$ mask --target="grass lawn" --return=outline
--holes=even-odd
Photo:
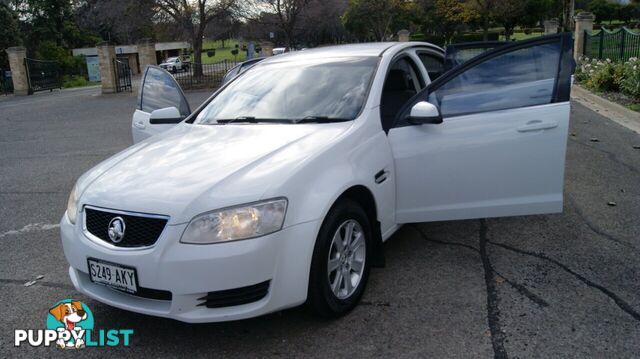
[[[202,63],[204,64],[217,63],[225,60],[232,61],[244,61],[246,57],[246,53],[242,50],[242,46],[246,43],[239,41],[233,39],[225,41],[225,47],[222,47],[222,41],[205,40],[203,44],[203,49],[205,49],[202,55]],[[237,56],[235,56],[230,52],[235,48],[235,44],[239,45],[239,51]],[[205,51],[209,49],[215,49],[215,56],[209,57]]]
[[[514,39],[518,41],[523,40],[539,37],[545,35],[542,33],[534,33],[526,34],[523,32],[516,32],[512,35],[512,39]],[[506,37],[502,36],[500,40],[504,41]]]

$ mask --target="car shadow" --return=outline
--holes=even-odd
[[[448,222],[408,225],[400,229],[384,246],[386,261],[386,268],[374,268],[361,304],[345,317],[334,319],[321,318],[314,315],[306,307],[301,306],[250,319],[220,323],[190,324],[168,319],[142,315],[114,308],[92,300],[87,302],[94,312],[97,329],[133,329],[132,348],[154,348],[159,351],[169,350],[176,342],[194,348],[211,348],[237,354],[247,351],[247,344],[254,348],[249,353],[266,353],[277,354],[274,350],[284,350],[288,347],[318,346],[318,341],[322,342],[326,340],[329,346],[332,336],[342,332],[340,340],[353,340],[353,333],[367,329],[366,325],[380,315],[393,309],[403,310],[399,307],[393,308],[393,302],[401,302],[404,288],[425,275],[419,271],[441,270],[443,262],[461,263],[470,272],[477,272],[480,267],[475,255],[462,251],[447,251],[437,260],[437,269],[423,264],[428,255],[441,247],[436,243],[425,239],[421,232],[436,234],[440,237],[453,237],[477,240],[478,221]],[[388,291],[397,280],[396,275],[405,277],[405,284],[397,291]],[[415,278],[408,281],[402,272],[408,268],[419,268]],[[316,337],[316,342],[310,342],[310,337]],[[420,289],[420,284],[413,287]]]

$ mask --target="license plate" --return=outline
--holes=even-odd
[[[125,291],[134,294],[137,292],[137,276],[135,268],[133,268],[113,263],[95,259],[87,258],[90,279],[92,282],[105,285],[115,289]]]

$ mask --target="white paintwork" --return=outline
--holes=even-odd
[[[172,106],[170,107],[154,110],[150,115],[150,121],[153,120],[172,119],[176,119],[181,117],[181,115],[179,111],[176,107]]]
[[[442,124],[394,128],[387,134],[382,130],[379,107],[383,84],[389,67],[398,55],[415,53],[416,48],[443,51],[432,45],[421,43],[385,43],[349,45],[284,54],[264,61],[306,61],[310,58],[344,56],[381,56],[380,62],[363,110],[354,121],[324,124],[259,124],[233,123],[225,125],[150,125],[148,113],[136,109],[132,126],[135,145],[100,163],[77,180],[77,191],[79,212],[75,226],[64,216],[61,222],[61,233],[65,255],[70,264],[70,276],[76,288],[92,298],[123,309],[190,322],[206,322],[242,319],[301,304],[306,300],[310,265],[316,237],[323,220],[334,203],[349,188],[360,186],[372,194],[383,240],[389,238],[402,223],[560,211],[562,200],[562,182],[569,110],[568,103],[451,118]],[[217,209],[277,197],[287,197],[288,207],[282,231],[258,238],[210,245],[192,245],[178,242],[187,224],[196,215]],[[153,248],[133,250],[113,249],[90,240],[82,232],[83,205],[170,216],[169,224]],[[88,282],[86,257],[92,257],[136,268],[141,287],[172,291],[173,299],[169,302],[150,300],[123,294]],[[197,300],[208,292],[252,285],[271,280],[269,296],[257,302],[228,308],[210,309],[196,306]],[[374,176],[382,170],[388,179],[378,185]],[[422,76],[427,72],[417,60]]]
[[[569,118],[569,102],[521,109],[485,113],[446,119],[442,124],[404,127],[392,129],[388,135],[394,155],[398,186],[397,197],[398,208],[397,219],[399,223],[493,217],[558,212],[562,210],[562,197],[566,142]],[[522,126],[530,127],[529,131],[522,132]]]
[[[133,143],[136,144],[141,141],[147,138],[152,136],[163,132],[176,126],[175,124],[150,124],[150,113],[137,109],[136,109],[133,115],[132,122],[132,131]]]
[[[421,101],[423,102],[419,102],[412,107],[410,114],[411,117],[420,118],[427,118],[438,117],[440,114],[438,108],[434,105],[425,101]]]

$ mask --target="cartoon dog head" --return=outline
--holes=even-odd
[[[73,301],[66,303],[62,303],[50,309],[50,314],[54,316],[57,320],[64,324],[66,329],[71,330],[75,327],[77,323],[87,318],[87,314],[83,308],[81,301]]]

